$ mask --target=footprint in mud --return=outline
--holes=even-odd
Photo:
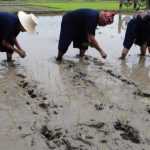
[[[104,104],[96,104],[94,105],[97,111],[100,111],[104,109]]]
[[[114,128],[117,130],[119,130],[123,132],[123,133],[120,134],[121,137],[125,140],[129,140],[134,143],[139,144],[141,143],[139,133],[137,130],[132,127],[128,125],[128,123],[125,124],[119,121],[117,121],[116,123],[115,121]]]
[[[52,130],[48,129],[49,128],[45,125],[43,126],[42,127],[40,131],[40,132],[46,139],[50,141],[56,139],[58,139],[63,136],[63,133],[61,132],[61,128]]]
[[[27,91],[29,96],[32,98],[36,98],[37,96],[35,93],[34,89],[28,89]]]
[[[18,85],[23,88],[26,88],[27,87],[29,83],[27,81],[23,80],[21,81],[20,81]]]
[[[65,141],[65,135],[64,137],[62,130],[61,132],[61,128],[57,129],[50,130],[45,124],[44,127],[43,125],[40,131],[40,134],[45,138],[45,142],[49,149],[61,149],[62,145],[64,148],[64,145],[66,145],[66,149],[69,148],[71,148],[71,144],[70,143],[68,144],[67,142],[67,144],[63,141]]]
[[[47,98],[44,93],[37,89],[37,84],[33,83],[35,82],[31,83],[30,83],[24,79],[23,79],[19,81],[18,85],[24,89],[25,89],[26,93],[32,98],[35,98],[43,100],[47,100]],[[19,77],[24,78],[25,78],[27,77],[23,75],[19,75]]]
[[[47,102],[41,102],[39,105],[40,108],[45,109],[49,109],[47,108],[51,105]]]

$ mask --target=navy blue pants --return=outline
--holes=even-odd
[[[123,45],[125,48],[130,49],[133,44],[135,44],[141,46],[144,44],[147,44],[147,46],[150,46],[150,41],[149,34],[147,34],[147,32],[144,27],[143,28],[141,23],[141,25],[137,24],[140,23],[135,19],[131,19],[127,26],[127,27],[124,40]]]
[[[87,43],[88,43],[87,37],[85,32],[84,31],[80,31],[80,29],[78,30],[79,29],[75,29],[75,27],[69,22],[68,21],[65,17],[65,15],[62,20],[61,27],[61,29],[60,34],[58,47],[59,51],[62,51],[60,52],[64,53],[66,52],[68,48],[72,41],[73,43],[73,47],[75,48],[84,49],[84,50],[88,49],[88,44],[84,44]]]

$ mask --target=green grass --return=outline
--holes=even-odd
[[[91,2],[90,1],[82,0],[50,0],[12,0],[10,1],[15,1],[29,4],[33,6],[33,8],[39,7],[43,7],[46,8],[51,11],[67,11],[74,10],[80,8],[91,8],[99,10],[115,10],[115,11],[119,10],[119,0],[99,0]],[[128,7],[124,5],[122,11],[129,12],[134,12],[133,7],[133,5]],[[6,0],[2,0],[4,1]]]
[[[99,2],[56,2],[42,3],[38,3],[36,2],[32,3],[31,1],[30,5],[31,4],[35,6],[40,6],[48,8],[50,10],[63,11],[67,11],[76,9],[81,8],[91,8],[101,10],[118,10],[119,8],[119,3],[116,1],[101,1]],[[128,8],[128,10],[132,9],[132,7],[130,8]]]

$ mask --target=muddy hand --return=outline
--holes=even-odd
[[[25,51],[21,50],[18,52],[21,58],[25,58],[26,56],[26,55]]]
[[[107,58],[107,54],[103,52],[102,54],[102,58],[106,59]]]

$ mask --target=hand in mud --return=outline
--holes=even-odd
[[[25,58],[26,56],[26,54],[24,50],[21,50],[18,52],[21,58]]]
[[[107,57],[107,55],[104,51],[102,54],[102,58],[106,59]]]

